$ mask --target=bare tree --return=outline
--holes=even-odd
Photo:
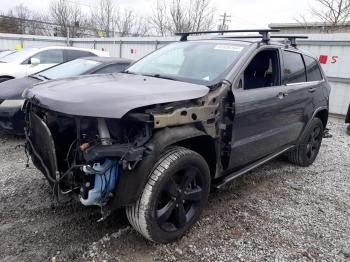
[[[19,31],[20,25],[19,20],[16,18],[7,14],[2,12],[0,15],[0,32],[5,33],[9,33],[18,34],[22,33]]]
[[[51,27],[43,21],[48,21],[47,17],[40,14],[31,10],[23,4],[21,4],[14,7],[7,11],[5,15],[6,19],[3,19],[4,25],[2,25],[6,27],[6,22],[12,23],[10,27],[7,26],[8,32],[13,33],[22,34],[45,35],[50,35]]]
[[[113,4],[112,0],[100,0],[98,4],[97,3],[97,8],[91,8],[90,24],[95,28],[100,31],[104,32],[104,36],[109,37],[114,36],[115,27],[116,23],[116,16],[118,12],[119,12],[118,7]]]
[[[118,12],[117,17],[116,26],[117,24],[118,33],[119,33],[121,37],[130,35],[132,34],[132,30],[134,26],[136,17],[134,11],[130,9],[125,9],[123,10]]]
[[[192,21],[191,30],[194,31],[208,30],[212,28],[213,26],[215,13],[216,11],[214,7],[211,4],[210,0],[197,0],[195,1],[191,1],[192,4],[190,9],[190,13],[192,17],[190,18]]]
[[[215,9],[212,4],[210,0],[168,0],[160,1],[158,0],[153,11],[151,18],[152,25],[156,28],[154,29],[163,36],[169,33],[172,34],[176,32],[193,31],[197,31],[208,30],[214,27],[214,21]]]
[[[79,7],[73,4],[67,0],[52,0],[49,6],[49,14],[53,22],[59,26],[58,30],[60,35],[63,36],[78,37],[85,31],[81,27],[85,25],[87,20],[85,16]]]
[[[150,31],[150,23],[148,18],[142,16],[138,16],[135,21],[133,27],[132,32],[132,36],[145,36],[149,35]]]
[[[344,26],[350,21],[350,0],[315,0],[319,7],[310,7],[310,14],[321,22],[325,24],[325,31],[335,31],[342,28]],[[300,23],[307,25],[305,17],[301,15],[301,18],[295,20]]]
[[[157,0],[153,9],[152,15],[150,17],[150,22],[151,26],[153,26],[156,32],[162,36],[164,36],[168,33],[169,25],[167,14],[167,8],[166,1],[162,0]]]

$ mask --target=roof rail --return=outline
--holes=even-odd
[[[274,39],[278,38],[282,38],[287,39],[290,41],[290,45],[294,47],[296,47],[297,46],[296,39],[308,39],[308,36],[289,35],[271,35],[270,38],[274,38]],[[247,36],[224,36],[221,38],[239,39],[243,39],[247,38],[248,39],[259,38],[263,38],[263,36],[261,35],[249,35]]]
[[[292,47],[296,47],[297,46],[296,39],[308,39],[308,36],[288,35],[272,35],[271,38],[284,38],[289,40]]]
[[[220,34],[229,33],[249,33],[256,32],[260,34],[262,39],[262,41],[267,43],[270,39],[270,32],[278,32],[281,30],[277,29],[248,29],[244,30],[228,30],[208,31],[188,32],[178,33],[174,34],[177,35],[181,36],[180,41],[187,41],[187,37],[190,35],[208,34],[212,34],[216,33]]]

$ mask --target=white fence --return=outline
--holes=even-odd
[[[339,34],[325,34],[321,35],[315,34],[309,35],[309,39],[299,41],[299,45],[302,49],[306,49],[315,56],[320,58],[320,62],[328,77],[332,87],[332,91],[330,99],[330,113],[345,115],[350,101],[350,33],[341,33]],[[69,39],[58,37],[30,36],[26,35],[0,34],[0,49],[14,49],[18,44],[23,47],[57,45],[71,45],[77,47],[98,49],[108,51],[111,56],[127,58],[136,60],[160,47],[172,42],[178,40],[178,37],[150,37],[140,38],[136,37],[120,38],[77,38]]]

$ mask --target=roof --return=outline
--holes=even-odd
[[[36,50],[43,49],[47,50],[56,49],[61,49],[74,50],[78,50],[91,52],[99,56],[104,56],[102,57],[109,56],[109,54],[108,52],[95,49],[82,48],[76,47],[67,46],[63,46],[57,45],[59,46],[37,46],[25,47],[25,49],[31,49]]]
[[[130,63],[134,60],[121,58],[113,57],[104,57],[92,56],[90,57],[82,57],[78,59],[83,59],[90,60],[103,63]]]

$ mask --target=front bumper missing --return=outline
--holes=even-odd
[[[34,164],[45,176],[48,180],[51,185],[56,182],[57,167],[57,163],[55,147],[54,141],[51,134],[50,130],[42,119],[34,113],[30,111],[29,116],[29,129],[25,129],[26,139],[30,146],[30,153],[33,159]],[[35,126],[35,129],[30,127]]]

